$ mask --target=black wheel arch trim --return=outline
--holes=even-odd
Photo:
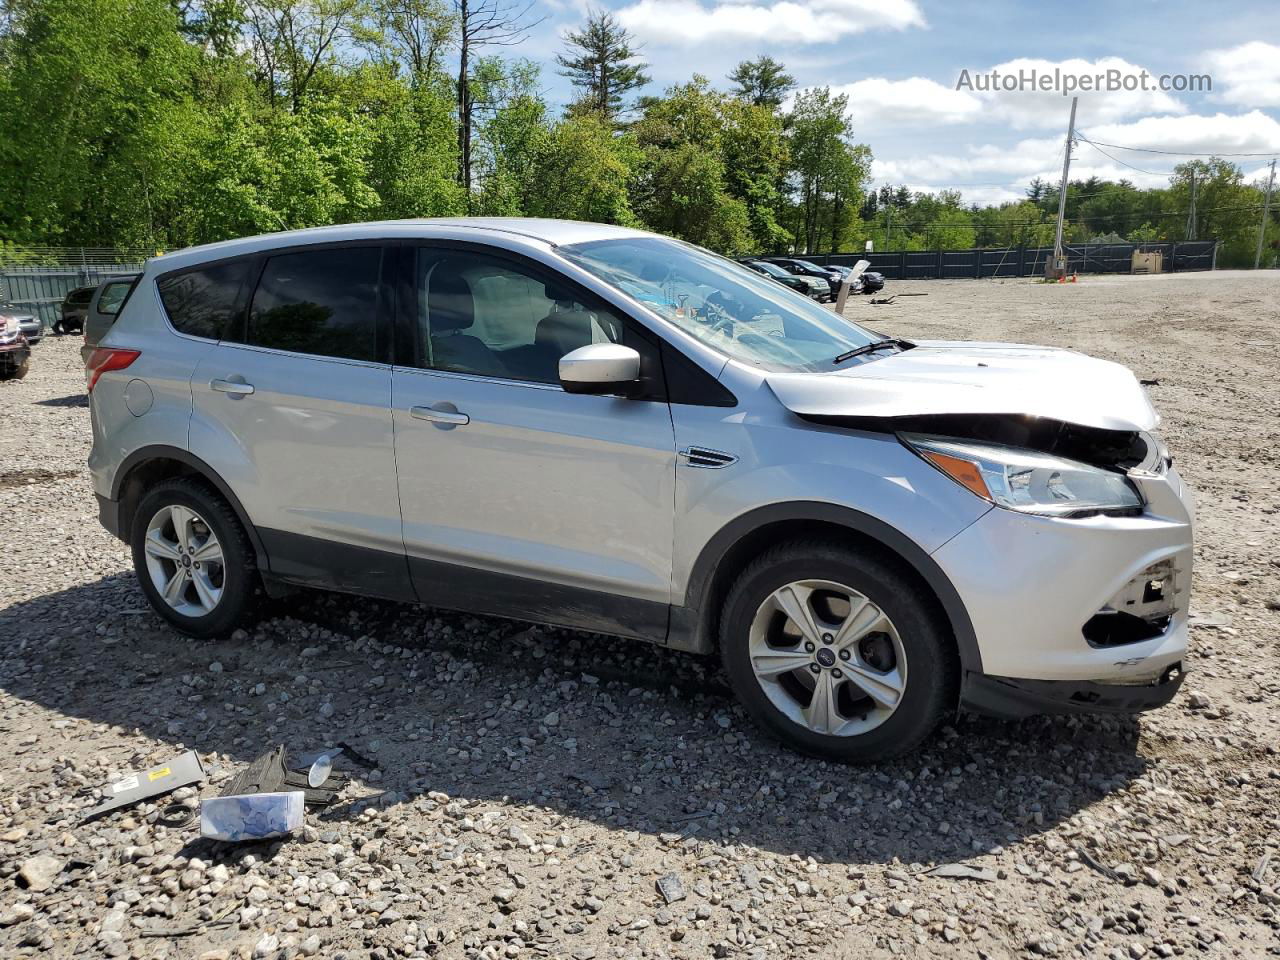
[[[668,643],[674,647],[708,653],[714,646],[714,639],[707,635],[706,624],[715,612],[708,609],[716,573],[722,560],[737,543],[753,532],[767,525],[789,522],[821,522],[841,527],[874,540],[895,553],[921,577],[938,598],[954,635],[964,672],[982,673],[982,659],[974,628],[964,603],[949,578],[929,553],[900,531],[881,520],[851,508],[818,501],[798,501],[762,506],[736,517],[719,530],[703,548],[694,564],[687,584],[683,606],[673,608]]]
[[[230,487],[209,464],[184,449],[165,445],[150,445],[135,450],[125,458],[115,472],[112,484],[110,499],[118,503],[126,481],[137,467],[152,460],[171,460],[176,461],[191,469],[214,486],[232,508],[249,538],[255,553],[259,571],[269,571],[269,558],[262,540],[241,503]],[[120,526],[124,526],[126,518],[120,517]],[[133,518],[129,517],[127,522],[132,523]],[[120,533],[125,534],[123,528]]]

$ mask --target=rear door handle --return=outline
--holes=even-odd
[[[213,391],[220,392],[236,396],[244,396],[253,394],[255,390],[254,386],[245,382],[241,379],[212,379],[209,386]]]
[[[431,422],[452,425],[465,425],[469,423],[469,416],[463,413],[426,406],[416,406],[411,408],[410,414],[413,418]]]

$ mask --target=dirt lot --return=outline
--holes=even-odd
[[[1056,719],[1009,723],[963,716],[913,758],[876,768],[847,768],[804,759],[776,746],[745,722],[711,661],[629,643],[405,606],[315,594],[277,603],[249,634],[207,645],[179,639],[146,610],[123,547],[100,530],[84,465],[90,439],[75,337],[40,344],[29,379],[0,385],[0,957],[156,957],[749,957],[1280,956],[1280,342],[1280,275],[1225,274],[1085,279],[1074,285],[965,281],[892,284],[887,292],[924,292],[882,307],[855,300],[847,312],[880,330],[909,337],[1003,339],[1065,345],[1126,363],[1148,380],[1181,470],[1198,491],[1200,524],[1193,608],[1211,624],[1193,630],[1192,677],[1173,705],[1140,719]],[[196,748],[213,774],[205,794],[275,742],[303,752],[344,740],[376,763],[373,771],[339,760],[356,778],[339,805],[309,817],[305,833],[289,841],[229,848],[198,840],[196,828],[159,826],[154,804],[80,825],[98,786]],[[979,867],[974,879],[929,876],[936,864]],[[679,880],[670,904],[656,889],[666,874]]]

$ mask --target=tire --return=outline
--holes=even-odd
[[[14,368],[11,375],[13,379],[24,379],[30,371],[30,355]]]
[[[872,554],[859,553],[835,542],[793,541],[768,549],[742,572],[728,594],[721,614],[719,643],[723,664],[736,695],[756,724],[792,748],[822,759],[858,763],[887,760],[915,750],[957,705],[959,660],[952,637],[934,596],[896,563]],[[831,691],[832,712],[817,711],[817,723],[809,723],[819,682]],[[797,609],[788,597],[813,615],[806,633],[781,608]],[[771,679],[758,677],[756,663],[765,672],[791,665],[796,667]],[[851,642],[868,623],[877,626],[844,650],[845,625]],[[866,689],[874,689],[885,704],[866,695]],[[804,637],[815,635],[810,653]]]
[[[161,482],[142,498],[132,518],[130,536],[134,566],[141,588],[155,611],[181,633],[196,638],[223,637],[249,618],[254,604],[257,582],[255,555],[245,532],[231,506],[204,480],[185,478]],[[174,518],[194,516],[185,544]],[[161,589],[167,583],[177,585],[175,601],[167,600]],[[183,584],[172,578],[181,565],[187,575]],[[216,590],[216,603],[208,602]],[[216,551],[222,561],[211,559]],[[173,547],[183,547],[174,556]]]

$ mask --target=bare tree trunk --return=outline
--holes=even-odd
[[[459,6],[462,29],[460,39],[460,63],[457,86],[458,106],[458,142],[459,146],[458,171],[458,182],[465,188],[468,213],[470,209],[471,173],[471,118],[472,110],[469,85],[468,0],[460,0]]]

